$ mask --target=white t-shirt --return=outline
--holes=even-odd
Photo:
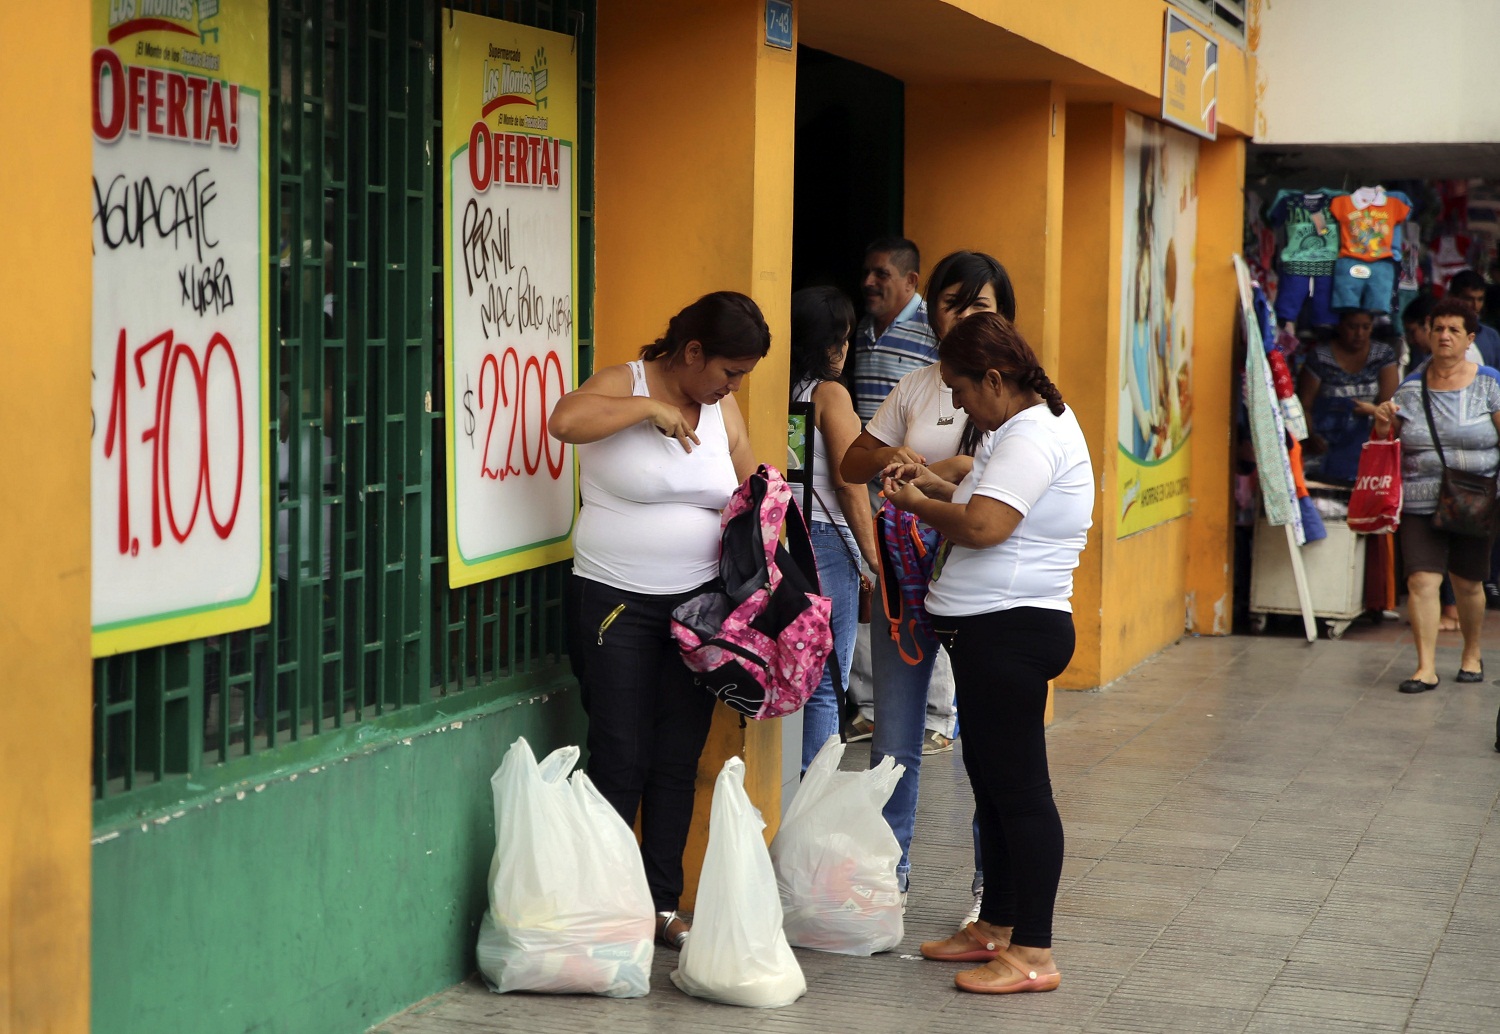
[[[665,436],[647,419],[597,441],[578,446],[581,505],[574,537],[574,572],[583,577],[629,591],[664,595],[691,590],[718,576],[721,514],[737,485],[720,404],[702,405],[696,433],[700,441],[689,454],[675,438]],[[630,361],[634,396],[649,396],[643,363]]]
[[[1072,576],[1092,522],[1095,489],[1091,463],[1084,435],[1070,407],[1057,417],[1043,403],[1016,414],[979,446],[973,469],[953,494],[954,503],[965,503],[978,494],[1007,504],[1023,514],[1020,522],[1006,541],[981,550],[951,544],[937,561],[925,608],[934,615],[969,616],[1025,606],[1071,612]]]
[[[951,390],[942,382],[939,364],[932,364],[904,376],[887,396],[864,429],[887,446],[907,446],[923,456],[929,464],[956,456],[967,420],[963,412],[954,408]]]

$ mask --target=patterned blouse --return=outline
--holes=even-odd
[[[1328,450],[1321,456],[1305,456],[1305,472],[1308,477],[1332,483],[1351,484],[1355,481],[1362,444],[1369,438],[1373,418],[1355,415],[1353,408],[1355,401],[1375,402],[1378,394],[1380,370],[1397,363],[1397,357],[1391,345],[1381,341],[1371,341],[1365,365],[1351,374],[1339,364],[1331,344],[1318,345],[1307,358],[1306,366],[1321,382],[1310,415],[1310,430],[1324,439]]]
[[[1429,390],[1433,422],[1441,439],[1444,457],[1449,468],[1485,475],[1493,475],[1500,464],[1500,437],[1491,415],[1500,410],[1500,370],[1481,365],[1470,386],[1452,390]],[[1401,384],[1394,397],[1401,420],[1403,513],[1422,514],[1434,513],[1440,484],[1442,465],[1433,444],[1423,406],[1421,378],[1423,370],[1416,371]]]

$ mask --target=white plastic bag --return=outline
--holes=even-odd
[[[496,851],[489,870],[490,906],[482,919],[476,949],[481,972],[497,993],[520,990],[565,993],[593,993],[616,997],[636,997],[648,994],[654,935],[653,906],[634,835],[582,771],[567,777],[580,756],[578,746],[560,748],[538,763],[524,737],[512,744],[491,782],[496,824]]]
[[[702,869],[693,924],[671,979],[686,994],[727,1004],[755,1007],[777,1007],[791,1004],[807,991],[805,979],[782,930],[782,912],[771,863],[763,838],[764,822],[744,791],[744,762],[736,757],[729,758],[717,779],[711,809],[709,840]]]
[[[865,956],[897,947],[904,936],[900,891],[896,871],[901,848],[881,812],[905,770],[888,756],[872,770],[847,772],[838,770],[845,748],[836,735],[829,738],[809,766],[770,850],[785,916],[784,930],[790,944],[832,952]]]

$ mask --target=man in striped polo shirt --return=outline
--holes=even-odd
[[[937,342],[928,322],[926,303],[917,292],[921,262],[917,246],[908,239],[892,237],[875,240],[865,250],[862,290],[867,314],[861,321],[855,335],[853,354],[854,402],[861,420],[866,423],[895,385],[906,374],[937,361]]]

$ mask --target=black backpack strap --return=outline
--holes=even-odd
[[[762,512],[768,491],[768,483],[763,466],[740,487],[749,492],[751,506],[726,522],[721,538],[720,573],[726,594],[737,607],[768,581],[768,569],[761,529]]]
[[[783,578],[794,573],[801,576],[800,582],[794,582],[800,590],[821,596],[820,582],[807,524],[793,493],[789,501],[784,523],[786,530],[786,545],[784,550],[778,550],[778,564],[782,569]],[[787,565],[781,562],[782,553],[788,554],[794,568],[789,571]]]

